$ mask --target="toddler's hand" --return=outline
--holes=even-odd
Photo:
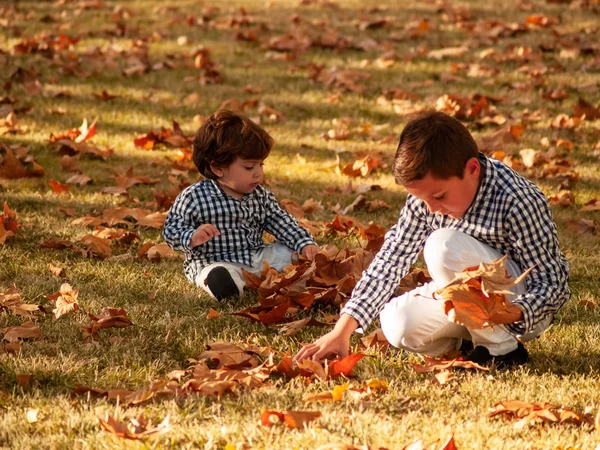
[[[192,248],[201,245],[205,243],[214,237],[220,235],[220,231],[212,224],[204,224],[199,226],[192,236],[190,244]]]
[[[310,261],[312,261],[313,260],[315,255],[320,251],[320,247],[316,245],[312,244],[311,244],[302,248],[301,252],[302,256],[303,256]]]

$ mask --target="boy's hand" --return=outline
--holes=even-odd
[[[220,231],[212,224],[204,224],[199,226],[192,236],[190,244],[192,248],[201,245],[205,243],[214,237],[220,235]]]
[[[301,252],[302,256],[303,256],[310,261],[312,261],[313,260],[315,255],[320,251],[320,247],[316,245],[312,244],[311,244],[302,248]]]
[[[314,343],[306,345],[302,348],[294,358],[295,361],[306,359],[320,360],[332,355],[336,355],[342,358],[347,357],[349,350],[350,338],[353,332],[358,326],[358,322],[353,318],[346,314],[342,314],[335,326],[333,330],[319,338]]]

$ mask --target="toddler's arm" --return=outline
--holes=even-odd
[[[163,231],[163,237],[165,241],[172,249],[186,253],[190,252],[192,248],[192,237],[201,225],[200,214],[200,203],[191,186],[179,194],[179,195],[170,209],[166,219]]]

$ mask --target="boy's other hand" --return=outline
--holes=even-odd
[[[310,261],[312,261],[313,260],[315,255],[320,251],[320,247],[316,245],[312,244],[311,244],[302,248],[301,252],[302,256],[303,256]]]
[[[220,235],[220,231],[212,224],[204,224],[199,226],[193,234],[190,243],[191,247],[195,247],[201,245],[205,243],[214,237]]]

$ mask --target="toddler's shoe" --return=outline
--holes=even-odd
[[[225,267],[216,267],[208,273],[206,280],[206,284],[218,301],[231,297],[240,295],[240,292],[231,275]]]
[[[490,354],[487,348],[480,346],[476,346],[470,354],[468,360],[483,366],[490,366],[493,364],[498,368],[507,368],[521,366],[528,362],[529,358],[529,355],[523,344],[519,342],[517,349],[514,350],[504,355],[495,356]]]

